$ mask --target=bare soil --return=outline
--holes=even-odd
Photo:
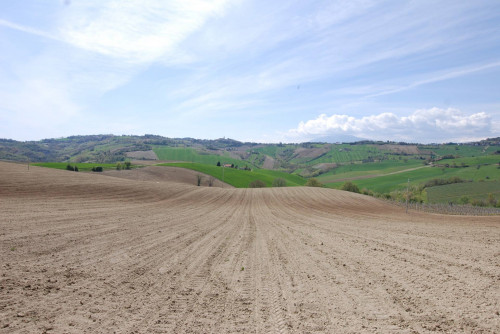
[[[295,155],[295,158],[311,158],[311,160],[315,159],[331,150],[332,145],[324,145],[324,146],[317,148],[301,148],[303,147],[298,148],[294,151]]]
[[[274,169],[275,160],[271,157],[267,155],[266,154],[265,159],[263,164],[263,168],[266,169],[270,169],[270,170]]]
[[[183,168],[160,166],[149,166],[141,168],[129,170],[109,170],[102,173],[104,175],[138,181],[149,181],[159,183],[159,182],[180,183],[191,185],[197,185],[197,176],[201,175],[202,179],[201,186],[209,186],[210,175],[195,171]],[[221,187],[232,188],[234,187],[217,179],[212,179],[212,187]]]
[[[462,217],[410,212],[373,198],[341,191],[317,188],[230,189],[199,187],[179,183],[133,180],[102,175],[54,170],[0,162],[0,333],[379,333],[500,333],[500,222],[498,217]]]
[[[156,154],[153,150],[149,150],[147,151],[139,151],[127,152],[126,155],[127,157],[135,159],[150,160],[159,160],[157,155]]]
[[[395,153],[403,154],[420,154],[422,153],[418,148],[416,145],[405,145],[389,144],[385,144],[380,146],[379,145],[375,145],[374,147],[391,151]]]

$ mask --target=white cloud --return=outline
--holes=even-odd
[[[447,109],[432,108],[430,109],[421,109],[408,116],[398,116],[393,113],[384,113],[357,118],[346,115],[330,115],[322,114],[315,119],[304,122],[300,122],[297,128],[289,130],[285,136],[289,140],[310,140],[327,136],[341,136],[346,135],[377,140],[397,140],[416,141],[426,143],[448,141],[466,141],[472,138],[483,138],[487,136],[492,136],[500,129],[495,128],[492,117],[484,112],[467,115],[459,110],[451,108]]]

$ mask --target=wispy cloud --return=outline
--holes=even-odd
[[[56,36],[45,31],[30,27],[14,23],[6,20],[0,19],[0,26],[3,26],[12,29],[20,31],[26,33],[42,37],[54,40],[61,41],[61,39]]]
[[[113,1],[89,1],[74,3],[69,11],[63,17],[59,32],[63,39],[74,46],[115,58],[135,63],[151,62],[175,50],[176,46],[188,36],[202,26],[209,17],[221,14],[227,4],[227,0],[213,0],[209,1],[195,0],[165,1],[151,0],[145,1],[141,0],[123,1],[115,0]]]
[[[474,73],[496,68],[500,66],[500,61],[484,64],[476,65],[459,68],[452,69],[433,75],[429,78],[428,78],[413,82],[409,84],[398,87],[389,88],[376,93],[365,96],[366,98],[370,98],[380,96],[392,94],[404,91],[428,84],[460,77],[469,75]]]
[[[31,94],[37,97],[39,112],[50,114],[51,110],[69,110],[66,125],[78,123],[83,129],[98,120],[128,117],[126,124],[137,124],[137,132],[150,127],[166,135],[213,137],[213,133],[249,139],[293,128],[302,120],[315,120],[318,114],[337,114],[360,119],[390,111],[397,117],[421,107],[453,105],[471,114],[471,110],[485,110],[492,119],[500,117],[493,109],[472,108],[470,104],[495,103],[498,80],[492,77],[470,83],[467,79],[486,78],[491,71],[499,72],[498,49],[500,41],[498,23],[500,5],[491,0],[480,3],[453,1],[438,3],[427,1],[321,0],[312,2],[275,0],[153,0],[107,1],[89,0],[40,4],[34,1],[0,8],[1,48],[0,61],[0,89],[5,86],[0,103],[0,114],[16,113],[16,117],[9,117],[11,129],[22,124],[23,115],[29,118]],[[453,95],[452,83],[463,91],[487,80],[491,88],[458,103],[438,103]],[[431,100],[425,86],[443,81]],[[32,85],[41,81],[54,92],[47,92]],[[54,126],[46,133],[57,133],[61,127]],[[20,39],[17,31],[28,34]],[[81,123],[80,115],[88,121]]]
[[[494,129],[491,116],[483,112],[467,115],[456,109],[448,109],[432,108],[417,110],[409,116],[398,116],[392,113],[384,113],[357,118],[352,116],[335,114],[330,116],[323,114],[314,119],[299,123],[297,128],[289,130],[285,136],[289,140],[313,140],[317,138],[328,136],[332,137],[346,135],[364,138],[382,140],[401,140],[410,141],[417,138],[422,142],[463,141],[474,137],[494,135],[499,129]]]

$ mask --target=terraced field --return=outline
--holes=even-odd
[[[0,162],[0,333],[359,333],[426,333],[431,332],[500,333],[500,222],[498,217],[453,217],[413,212],[406,215],[402,209],[371,197],[331,189],[298,187],[284,188],[246,189],[197,187],[177,182],[159,182],[159,173],[143,178],[127,179],[92,173],[79,173]]]

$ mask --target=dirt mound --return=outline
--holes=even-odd
[[[271,157],[267,155],[266,154],[265,159],[263,164],[263,168],[266,169],[272,169],[274,168],[275,160]]]
[[[187,184],[192,185],[197,185],[197,179],[198,175],[202,176],[201,186],[209,186],[210,176],[196,171],[183,168],[160,166],[149,166],[147,167],[130,170],[111,170],[103,172],[104,175],[132,180],[158,182],[170,182]],[[232,188],[231,185],[224,183],[217,179],[212,179],[212,187],[221,187]]]
[[[294,153],[295,153],[295,158],[311,158],[311,160],[317,158],[330,151],[332,145],[323,145],[323,146],[316,148],[297,148]]]
[[[422,152],[420,151],[416,145],[403,145],[389,144],[385,144],[383,145],[375,145],[374,147],[378,148],[382,150],[387,150],[395,153],[402,154],[407,154],[411,155],[416,154],[421,154]]]
[[[147,160],[159,160],[158,156],[156,154],[153,150],[148,150],[150,151],[138,151],[128,152],[127,151],[126,156],[134,159]]]
[[[92,173],[79,173],[0,163],[0,315],[0,333],[255,333],[377,333],[464,332],[499,333],[498,321],[500,262],[500,223],[497,217],[454,217],[410,212],[371,197],[328,189],[308,188],[229,189],[200,187],[173,182],[139,181]]]

